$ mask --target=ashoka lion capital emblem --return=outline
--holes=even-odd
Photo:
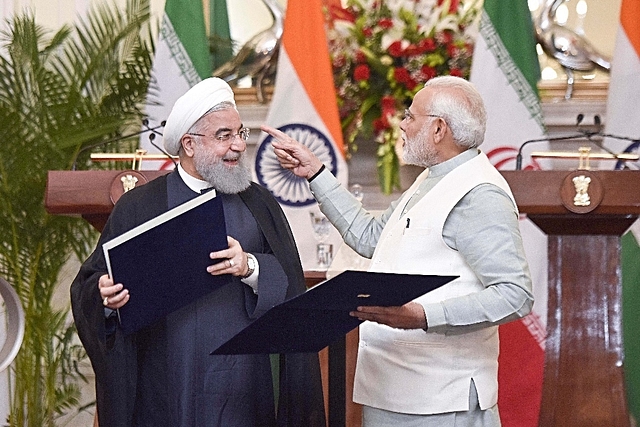
[[[588,193],[589,185],[591,182],[591,178],[587,176],[583,175],[579,175],[572,178],[573,183],[575,187],[576,193],[573,199],[575,206],[589,206],[591,203],[590,197]]]

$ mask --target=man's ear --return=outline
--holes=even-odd
[[[193,157],[194,155],[194,147],[196,143],[195,139],[192,135],[186,134],[184,135],[183,135],[180,141],[181,146],[184,153],[189,157]]]
[[[438,143],[444,139],[446,132],[447,128],[447,124],[446,123],[443,119],[437,117],[434,129],[434,143]]]

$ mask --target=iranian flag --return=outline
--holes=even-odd
[[[329,54],[325,31],[321,0],[288,0],[278,61],[274,92],[265,124],[275,127],[311,148],[333,174],[346,186],[348,180],[348,173],[344,154],[342,133],[340,124]],[[281,168],[271,146],[271,136],[266,136],[256,150],[255,171],[257,181],[270,190],[280,203],[289,221],[299,250],[303,268],[307,270],[324,269],[318,266],[316,256],[316,246],[321,236],[315,237],[311,222],[310,213],[320,213],[319,209],[306,181]],[[324,242],[332,245],[334,255],[342,241],[340,234],[330,225]]]
[[[162,121],[166,120],[176,100],[198,82],[211,75],[212,70],[205,24],[202,0],[166,0],[165,7],[157,42],[146,109],[146,113],[149,121],[149,127],[155,127],[160,125]],[[143,169],[157,169],[174,166],[171,161],[155,162],[144,162]],[[149,141],[148,134],[143,134],[139,145],[150,153],[160,153]],[[161,138],[156,138],[154,142],[161,147]]]
[[[535,48],[535,41],[531,15],[525,0],[485,0],[480,25],[480,33],[476,40],[470,78],[482,95],[487,107],[488,119],[485,140],[481,148],[498,169],[514,170],[519,146],[526,140],[544,138],[545,130],[536,86],[539,75],[539,65]],[[527,257],[531,271],[535,301],[532,313],[523,319],[500,326],[499,389],[499,406],[503,427],[537,427],[541,399],[547,310],[547,238],[530,220],[522,219],[520,225]],[[524,156],[523,169],[539,169],[541,165]]]
[[[614,139],[606,139],[604,143],[613,152],[637,152],[640,141],[640,60],[640,0],[622,0],[620,18],[611,70],[607,107],[606,130],[610,134],[637,139],[632,142]],[[640,248],[638,244],[640,237],[640,225],[637,221],[622,238],[623,324],[624,352],[624,366],[629,409],[636,419],[640,419],[640,342],[637,338],[637,332],[640,325],[640,311],[638,307],[640,300]],[[638,163],[628,166],[638,170]],[[624,164],[618,164],[617,168],[623,168]]]

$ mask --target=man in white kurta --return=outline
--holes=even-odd
[[[499,348],[498,325],[524,316],[530,312],[533,302],[530,277],[518,227],[518,211],[507,183],[478,148],[484,137],[486,115],[481,97],[470,83],[462,79],[448,76],[432,79],[417,93],[400,126],[403,132],[405,162],[426,168],[410,188],[379,217],[372,216],[338,182],[308,149],[277,130],[263,126],[274,138],[273,146],[282,165],[310,182],[310,187],[322,210],[352,248],[362,255],[372,258],[370,270],[401,273],[455,275],[460,278],[401,307],[362,307],[353,315],[368,321],[361,325],[353,401],[363,404],[364,426],[418,426],[422,427],[499,426],[497,373]]]

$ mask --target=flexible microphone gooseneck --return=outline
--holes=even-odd
[[[155,139],[155,133],[161,136],[163,135],[156,130],[162,128],[163,128],[166,122],[164,121],[159,125],[152,128],[148,126],[148,120],[144,118],[143,123],[144,129],[140,131],[125,135],[113,138],[106,141],[103,141],[84,147],[77,152],[73,160],[71,170],[74,171],[76,170],[78,157],[83,153],[89,150],[115,142],[126,139],[146,133],[151,132],[150,138],[152,135]],[[173,161],[172,157],[154,144],[152,143],[153,146],[157,148],[166,155]]]
[[[177,166],[177,162],[173,158],[172,156],[159,146],[154,143],[154,138],[155,140],[156,135],[163,136],[163,134],[157,131],[156,132],[157,127],[151,129],[148,125],[148,119],[144,119],[142,123],[146,130],[147,130],[151,133],[148,138],[150,144],[157,149],[166,156],[170,160],[171,160],[175,168]],[[162,121],[160,127],[164,127],[167,121]]]
[[[602,124],[600,116],[596,114],[594,117],[594,124],[598,130],[582,130],[578,129],[577,134],[551,138],[543,138],[528,140],[523,143],[519,148],[516,158],[516,165],[515,170],[521,170],[522,164],[522,151],[525,146],[534,142],[549,142],[574,139],[579,138],[584,138],[593,143],[599,148],[611,155],[620,162],[626,162],[626,159],[621,159],[618,154],[614,153],[603,145],[601,141],[596,141],[592,139],[595,136],[606,137],[633,142],[637,142],[640,143],[640,139],[621,136],[605,133],[602,132]],[[584,119],[584,114],[581,113],[577,115],[576,122],[578,128]]]

